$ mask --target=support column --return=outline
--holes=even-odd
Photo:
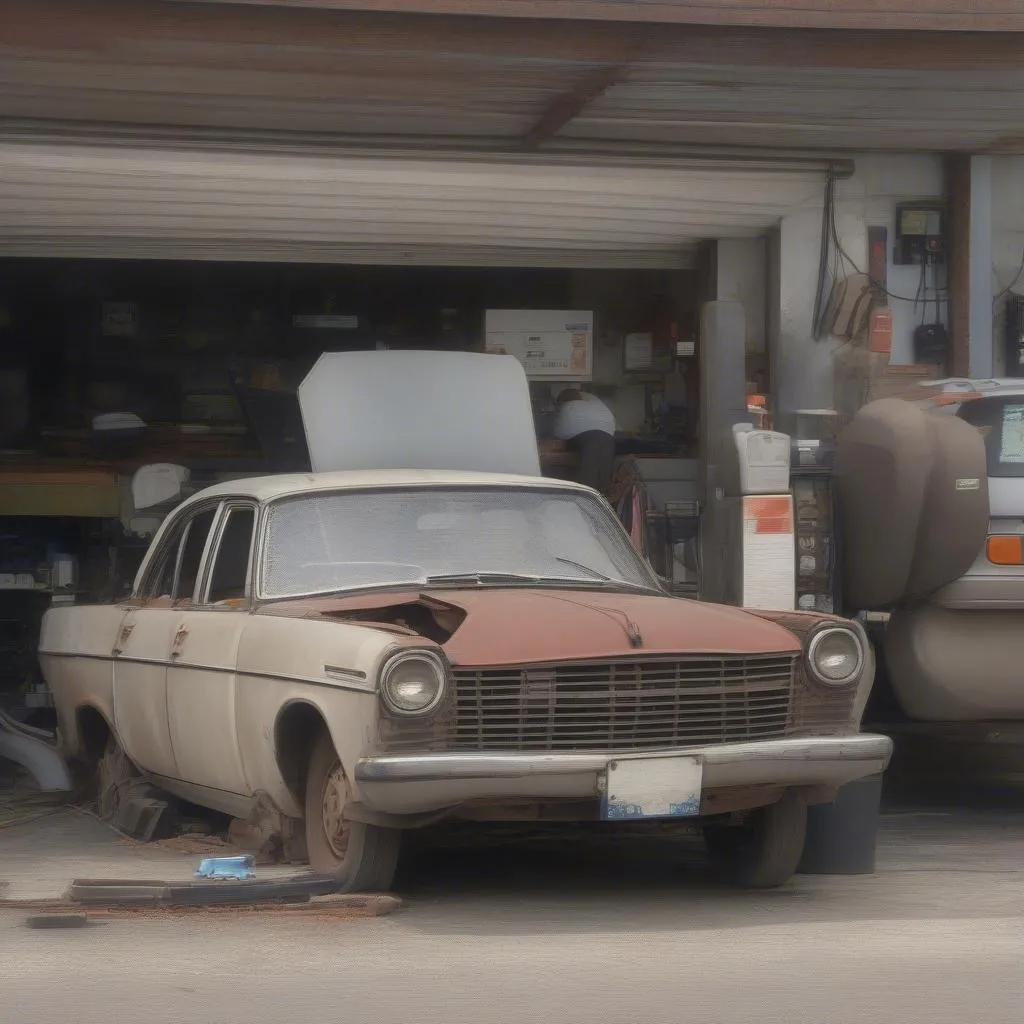
[[[949,236],[948,273],[950,308],[950,373],[954,376],[988,377],[992,375],[994,363],[992,309],[992,168],[990,157],[955,154],[947,159],[947,186],[949,202]]]
[[[985,156],[971,156],[970,161],[971,193],[970,244],[970,319],[969,356],[970,374],[975,377],[991,377],[994,371],[994,361],[992,271],[993,264],[992,233],[992,158]]]

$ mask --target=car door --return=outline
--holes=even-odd
[[[214,505],[184,510],[164,534],[161,545],[125,614],[113,649],[115,727],[122,746],[129,757],[138,767],[155,775],[173,779],[178,777],[167,712],[167,679],[168,661],[180,614],[175,604],[191,598],[197,583],[199,565],[217,510]]]
[[[254,502],[226,501],[221,508],[205,556],[194,599],[188,607],[179,609],[172,639],[167,684],[168,715],[171,739],[180,780],[205,788],[238,794],[249,794],[239,749],[236,724],[237,681],[236,664],[238,647],[251,609],[251,569],[257,510]]]

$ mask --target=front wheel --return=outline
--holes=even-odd
[[[124,805],[128,798],[128,790],[139,778],[139,773],[127,756],[112,731],[108,737],[104,751],[96,767],[96,801],[98,817],[109,824],[116,824]]]
[[[305,824],[307,848],[311,868],[317,873],[332,876],[338,880],[340,892],[386,892],[391,886],[397,866],[401,837],[401,831],[346,820],[343,813],[351,800],[351,788],[330,736],[325,731],[316,742],[310,761],[305,794]]]
[[[704,831],[705,842],[715,870],[728,882],[748,888],[773,888],[783,885],[795,874],[803,852],[806,836],[807,808],[805,803],[793,795],[787,794],[777,803],[755,810],[743,825],[737,827],[723,826],[707,826]]]

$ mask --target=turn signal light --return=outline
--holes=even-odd
[[[988,560],[994,565],[1024,565],[1024,537],[1015,535],[988,536],[986,548]]]

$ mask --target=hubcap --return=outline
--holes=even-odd
[[[339,860],[344,859],[347,851],[349,835],[348,827],[343,815],[350,798],[348,783],[342,767],[339,762],[325,779],[322,797],[322,821],[325,837],[333,853]]]

